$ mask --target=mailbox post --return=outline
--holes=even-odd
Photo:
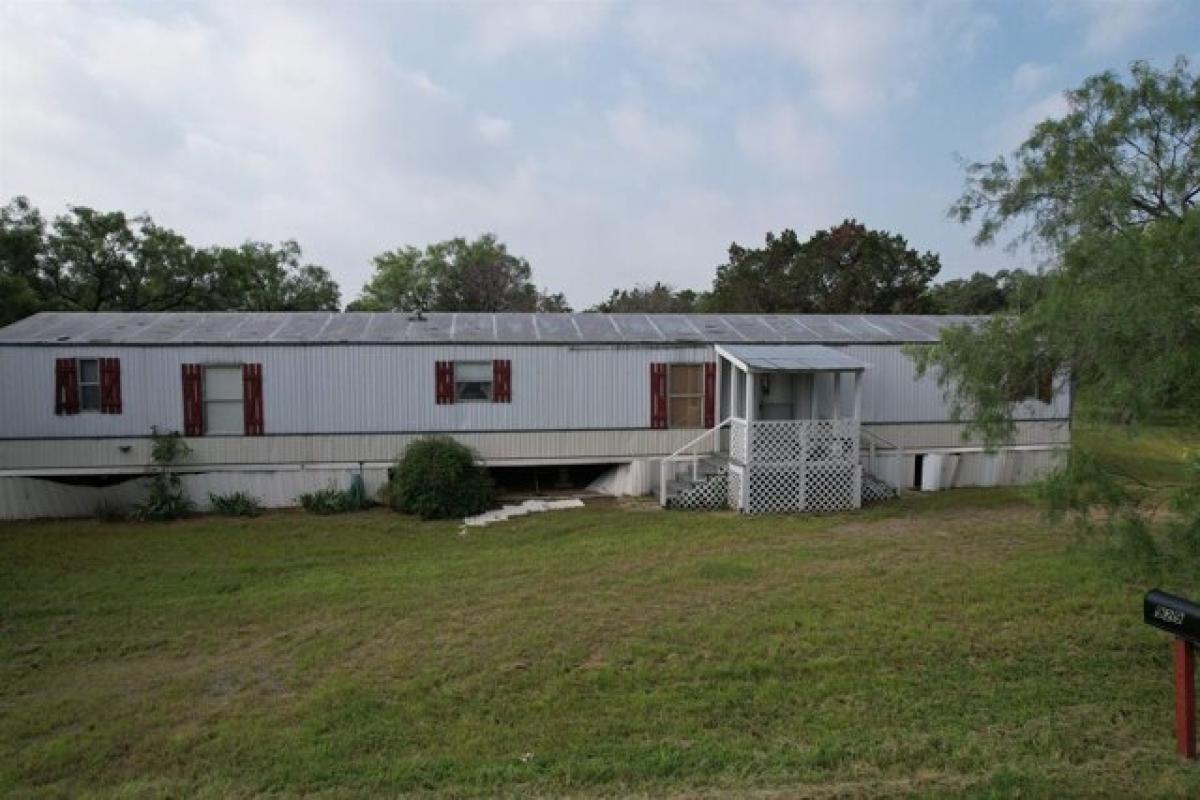
[[[1196,759],[1195,647],[1200,640],[1200,606],[1183,598],[1154,590],[1147,593],[1144,600],[1144,622],[1174,635],[1175,723],[1177,750],[1182,757],[1191,760]]]

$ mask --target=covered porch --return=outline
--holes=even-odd
[[[858,508],[861,504],[861,466],[859,462],[862,375],[868,365],[839,351],[819,345],[717,345],[716,349],[721,398],[728,398],[730,426],[729,443],[729,499],[731,507],[750,513],[831,511]]]
[[[817,345],[722,345],[715,345],[718,423],[705,443],[714,457],[708,462],[719,480],[710,481],[704,501],[711,507],[718,503],[750,514],[837,511],[861,506],[860,423],[863,373],[869,365],[833,348]],[[671,462],[664,460],[662,502],[667,505]],[[694,484],[699,485],[697,460],[690,461]],[[682,502],[683,507],[702,507]],[[721,431],[728,426],[727,438]]]

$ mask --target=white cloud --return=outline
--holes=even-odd
[[[1084,29],[1084,43],[1087,49],[1094,52],[1108,52],[1116,49],[1130,41],[1162,24],[1167,20],[1171,5],[1165,0],[1056,0],[1053,10],[1056,16],[1080,20]]]
[[[513,126],[511,121],[507,119],[489,116],[481,113],[477,118],[477,124],[480,135],[488,142],[496,144],[507,141],[511,136]]]
[[[444,87],[434,81],[423,71],[418,70],[407,73],[405,76],[410,84],[420,92],[427,96],[440,99],[446,99],[450,97],[449,91]]]
[[[1020,145],[1029,135],[1037,124],[1048,119],[1063,117],[1069,108],[1065,95],[1060,91],[1039,98],[1015,109],[1005,115],[993,129],[990,137],[994,148],[1002,152],[1012,151]]]
[[[836,154],[836,146],[832,138],[824,131],[806,122],[802,114],[794,108],[787,106],[777,106],[747,117],[737,124],[736,137],[739,147],[750,160],[767,170],[781,170],[793,175],[810,177],[832,171]]]
[[[466,47],[467,52],[486,59],[497,59],[514,54],[526,48],[555,47],[573,44],[591,37],[601,30],[609,15],[611,7],[609,0],[576,0],[572,2],[557,0],[527,0],[523,2],[480,2],[467,5],[462,9],[468,16],[471,31]]]
[[[407,70],[309,9],[259,3],[144,16],[106,5],[0,6],[0,198],[26,193],[49,214],[59,214],[68,202],[150,214],[199,244],[299,237],[311,259],[330,266],[350,300],[366,276],[370,255],[391,245],[486,230],[488,208],[468,217],[442,198],[498,198],[498,209],[529,196],[529,173],[503,159],[492,145],[511,136],[511,121],[474,111],[423,72]]]
[[[845,2],[800,4],[770,0],[747,0],[736,5],[714,4],[640,4],[633,8],[626,26],[647,60],[660,66],[667,78],[684,86],[701,87],[721,74],[715,63],[734,54],[769,55],[800,65],[809,79],[811,90],[825,109],[844,116],[872,111],[913,96],[928,65],[954,58],[968,58],[981,35],[995,25],[995,20],[965,4],[925,0],[907,3],[874,3],[851,0]]]
[[[1040,89],[1053,74],[1055,70],[1052,66],[1030,62],[1024,62],[1014,70],[1011,80],[1011,88],[1014,94],[1021,96],[1026,96]]]
[[[621,147],[650,163],[661,165],[680,165],[695,157],[700,149],[698,140],[685,125],[656,120],[638,107],[624,106],[609,111],[605,117],[612,136]]]

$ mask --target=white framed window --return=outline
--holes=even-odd
[[[101,392],[99,359],[77,359],[77,368],[79,395],[79,410],[100,412],[101,402]]]
[[[240,365],[205,365],[204,370],[203,397],[205,434],[221,434],[242,435],[245,425],[244,414],[243,369]]]
[[[493,363],[489,361],[459,361],[454,363],[454,402],[491,402],[493,397]]]
[[[670,364],[668,368],[668,428],[703,428],[703,412],[704,368],[703,364]]]

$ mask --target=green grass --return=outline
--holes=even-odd
[[[1140,483],[1158,487],[1177,486],[1185,482],[1185,458],[1188,452],[1200,451],[1200,430],[1188,424],[1160,424],[1152,426],[1131,427],[1093,422],[1076,424],[1074,431],[1075,446],[1092,453],[1107,467]]]
[[[1015,490],[960,490],[839,517],[746,519],[723,513],[674,513],[614,504],[524,518],[460,537],[452,524],[421,523],[380,510],[331,518],[281,512],[250,520],[206,518],[166,524],[51,522],[0,526],[0,792],[15,795],[122,797],[296,795],[765,795],[1183,796],[1200,794],[1200,772],[1173,757],[1169,642],[1140,623],[1140,585],[1131,582],[1042,520]]]

